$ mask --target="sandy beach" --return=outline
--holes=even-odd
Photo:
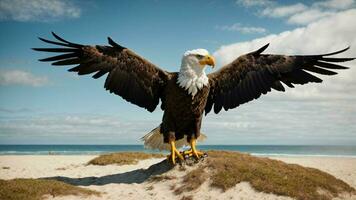
[[[135,165],[125,165],[121,166],[113,165],[102,166],[90,165],[86,165],[89,161],[97,156],[91,155],[81,155],[77,156],[61,155],[4,155],[0,157],[0,179],[29,178],[60,178],[78,186],[98,191],[103,194],[99,197],[95,196],[83,197],[79,196],[51,197],[47,199],[152,199],[182,199],[192,196],[196,199],[292,199],[292,198],[257,192],[246,182],[241,183],[223,193],[220,189],[209,188],[208,183],[204,183],[198,190],[188,194],[176,195],[171,192],[171,188],[180,183],[180,178],[185,173],[178,169],[171,170],[165,174],[173,174],[179,178],[175,179],[152,183],[148,180],[149,176],[145,170],[154,164],[162,161],[164,159],[149,159],[141,161]],[[319,169],[328,173],[344,181],[356,189],[356,158],[330,157],[273,157],[271,158],[286,162]],[[346,196],[341,199],[356,199],[356,196]]]

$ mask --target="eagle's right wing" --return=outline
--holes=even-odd
[[[120,96],[129,102],[144,108],[153,113],[158,103],[167,80],[170,76],[170,73],[160,69],[153,64],[126,48],[119,45],[109,38],[108,41],[111,46],[105,46],[95,45],[97,46],[82,45],[69,42],[52,33],[53,35],[58,41],[52,41],[41,38],[38,38],[47,43],[58,45],[61,47],[55,48],[33,48],[34,50],[39,51],[61,53],[63,54],[39,60],[52,62],[52,65],[78,65],[67,71],[76,72],[80,75],[95,73],[92,77],[96,79],[108,73],[104,87],[112,93],[114,93]]]
[[[284,91],[285,89],[281,82],[289,87],[293,88],[295,84],[306,84],[312,82],[320,83],[322,80],[308,72],[313,72],[317,74],[328,75],[333,75],[338,74],[332,70],[346,69],[348,68],[335,63],[350,61],[355,58],[338,58],[326,57],[341,53],[347,50],[348,48],[332,53],[316,55],[297,55],[293,56],[281,55],[261,54],[269,45],[265,46],[256,51],[241,56],[217,71],[208,75],[210,87],[210,91],[205,110],[205,114],[209,113],[214,106],[214,113],[219,113],[223,107],[226,110],[235,108],[254,99],[260,98],[261,94],[265,94],[273,89],[280,91]]]

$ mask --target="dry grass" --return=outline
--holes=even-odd
[[[347,184],[331,175],[316,169],[303,167],[295,164],[287,164],[283,162],[266,158],[256,157],[235,152],[221,151],[210,151],[208,159],[199,165],[193,170],[184,175],[180,186],[173,186],[174,193],[178,195],[198,189],[204,182],[210,179],[212,187],[220,188],[224,191],[229,189],[241,182],[248,182],[257,191],[292,197],[301,200],[328,200],[343,193],[355,193],[355,189],[351,187]],[[137,152],[129,152],[125,153],[117,153],[99,156],[88,163],[98,165],[117,164],[121,165],[128,164],[134,164],[143,159],[156,158],[162,158],[163,154],[149,154]],[[165,175],[151,177],[150,181],[156,182],[175,179],[176,177]],[[207,171],[211,172],[208,175]]]
[[[164,175],[155,175],[157,176],[153,176],[149,178],[149,181],[152,182],[159,182],[169,180],[177,179],[177,178],[176,176]]]
[[[120,152],[118,153],[113,153],[109,154],[101,155],[88,162],[88,164],[99,165],[108,165],[113,164],[122,165],[133,164],[137,164],[139,160],[141,160],[153,158],[161,158],[165,156],[162,154],[145,153],[141,152]]]
[[[208,175],[203,167],[199,167],[199,168],[193,170],[186,174],[183,178],[182,185],[181,185],[173,191],[177,195],[184,193],[182,192],[187,192],[192,191],[197,189],[207,180],[208,176]]]
[[[355,189],[351,187],[346,183],[338,179],[331,175],[317,169],[304,167],[294,164],[287,164],[283,162],[267,158],[256,157],[246,154],[236,152],[220,151],[208,151],[209,158],[200,164],[193,170],[184,175],[180,185],[173,187],[174,193],[178,195],[198,189],[206,180],[210,179],[212,187],[220,188],[225,191],[233,187],[240,182],[248,182],[257,191],[292,197],[301,200],[331,200],[332,198],[345,193],[351,193],[356,194]]]
[[[213,171],[211,178],[212,186],[226,190],[241,182],[248,182],[258,191],[293,197],[302,200],[327,200],[337,196],[342,193],[355,193],[355,189],[344,182],[336,178],[331,175],[316,169],[303,167],[295,164],[287,164],[283,162],[266,158],[261,158],[235,152],[219,151],[210,151],[206,166]],[[194,184],[195,180],[191,180],[191,184]]]
[[[76,195],[81,195],[85,196],[92,195],[100,195],[100,193],[95,191],[90,190],[74,186],[58,181],[52,180],[30,179],[14,179],[12,180],[0,180],[0,199],[13,200],[24,200],[22,199],[31,200],[37,200],[42,199],[44,195],[49,195],[55,197],[55,196]]]
[[[189,196],[184,196],[179,200],[193,200],[193,196],[191,195]]]
[[[56,170],[67,170],[67,168],[65,167],[60,167],[58,168],[54,169]]]
[[[154,187],[155,186],[151,185],[145,188],[147,189],[145,190],[150,191],[154,189]]]

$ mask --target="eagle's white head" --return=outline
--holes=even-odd
[[[188,91],[188,93],[192,95],[193,99],[198,90],[209,84],[208,78],[205,73],[205,69],[206,65],[215,66],[215,62],[214,58],[210,55],[208,51],[204,49],[197,49],[191,50],[185,52],[182,58],[182,61],[177,83],[181,87]]]

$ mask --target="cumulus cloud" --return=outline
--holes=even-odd
[[[251,2],[246,0],[237,1],[238,4],[243,6],[247,8],[255,7],[259,9],[258,15],[263,16],[274,18],[281,18],[290,24],[301,25],[305,25],[339,12],[347,10],[355,7],[355,0],[338,0],[318,1],[303,3],[285,4],[281,4],[275,1],[276,2],[265,1],[270,3],[256,2]]]
[[[0,0],[0,20],[11,20],[24,22],[31,21],[46,21],[57,20],[61,18],[75,18],[79,17],[81,13],[81,9],[76,6],[68,0]]]
[[[19,113],[30,112],[34,112],[35,110],[27,108],[6,108],[0,107],[0,114],[4,113],[9,114]]]
[[[9,117],[0,119],[0,141],[10,143],[62,143],[81,144],[85,143],[104,144],[121,144],[138,143],[140,138],[154,128],[159,124],[159,120],[155,121],[145,120],[146,121],[138,120],[133,121],[127,120],[122,120],[119,116],[98,115],[94,114],[90,115],[86,114],[73,114],[67,115],[59,114],[38,114],[24,115],[24,113],[14,113]]]
[[[0,85],[4,86],[9,85],[22,85],[36,87],[42,86],[48,83],[48,78],[44,76],[39,76],[32,74],[32,73],[21,70],[1,70],[0,73]]]
[[[222,112],[218,115],[210,114],[204,119],[203,123],[202,132],[208,135],[207,143],[222,144],[324,144],[355,144],[356,140],[356,134],[355,132],[356,124],[352,122],[356,120],[356,107],[347,100],[336,100],[330,101],[326,100],[310,101],[281,101],[282,98],[278,100],[269,100],[265,98],[259,99],[234,109],[227,112]]]
[[[300,3],[284,6],[273,7],[275,8],[269,7],[265,8],[262,12],[262,15],[276,18],[288,16],[306,10],[307,8],[304,4]]]
[[[331,0],[327,1],[316,2],[314,5],[314,6],[321,7],[337,9],[346,9],[351,7],[354,6],[355,2],[354,0]]]
[[[300,101],[296,102],[263,100],[260,99],[226,112],[222,112],[218,115],[211,113],[203,119],[202,132],[209,137],[203,144],[331,144],[355,144],[356,140],[355,133],[356,107],[349,104],[345,100],[327,101]],[[116,115],[80,114],[60,114],[19,111],[12,113],[0,113],[0,143],[9,144],[105,144],[142,144],[140,138],[158,125],[161,121],[161,117],[153,115],[151,119],[142,119],[128,120]]]
[[[315,21],[331,15],[335,13],[327,11],[322,11],[318,9],[308,9],[298,13],[292,15],[288,18],[287,22],[291,24],[308,24]]]
[[[259,6],[265,6],[273,4],[273,1],[269,0],[237,0],[236,3],[246,7]]]
[[[310,24],[305,27],[295,29],[290,31],[286,31],[278,34],[273,34],[245,42],[241,42],[220,47],[214,54],[219,64],[222,65],[227,64],[240,55],[256,50],[267,43],[271,43],[270,47],[266,50],[266,53],[287,54],[313,54],[330,52],[344,48],[351,45],[351,49],[340,56],[356,57],[356,37],[354,36],[356,32],[356,26],[351,26],[349,22],[356,18],[356,9],[350,10],[341,12]],[[320,98],[324,99],[337,98],[345,98],[356,99],[356,81],[354,78],[356,75],[356,64],[354,61],[343,64],[352,68],[344,71],[339,71],[341,74],[334,76],[319,76],[324,80],[324,84],[310,84],[307,86],[300,86],[295,89],[289,89],[287,92],[288,96],[295,98]],[[275,92],[272,96],[279,98],[280,93]]]
[[[268,32],[267,31],[266,29],[261,27],[247,26],[243,26],[239,23],[235,23],[235,24],[228,26],[229,25],[220,26],[216,26],[217,29],[227,31],[234,31],[239,32],[245,34],[251,34],[256,33],[260,34]]]

